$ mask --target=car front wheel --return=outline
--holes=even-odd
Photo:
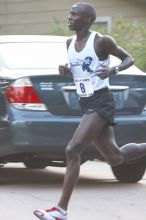
[[[129,182],[133,183],[137,182],[141,180],[145,172],[146,166],[146,158],[142,158],[142,159],[129,163],[111,167],[114,175],[117,179],[118,180],[121,182]]]

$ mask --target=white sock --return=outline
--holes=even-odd
[[[58,208],[65,216],[67,213],[67,211],[63,209],[59,206],[57,204],[56,208]]]

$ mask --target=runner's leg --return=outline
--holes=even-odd
[[[127,144],[121,147],[120,149],[124,157],[124,162],[129,162],[134,160],[139,159],[145,156],[146,156],[146,143],[138,143],[140,144],[134,143],[130,143],[128,144]]]
[[[98,115],[97,113],[92,113],[83,116],[79,125],[76,131],[68,145],[66,149],[67,168],[65,178],[64,177],[63,189],[60,201],[59,201],[58,205],[62,208],[66,210],[68,205],[69,200],[73,190],[74,186],[77,181],[79,175],[80,165],[80,156],[82,152],[85,148],[85,145],[95,136],[95,132],[98,135],[101,131],[106,123],[106,120]]]
[[[102,131],[101,132],[99,136],[97,133],[94,139],[96,146],[97,149],[105,159],[110,165],[115,165],[123,163],[124,158],[122,153],[121,152],[119,147],[117,146],[114,135],[113,128],[112,126],[105,125]]]
[[[94,139],[96,144],[97,149],[102,155],[109,164],[113,166],[116,165],[138,159],[146,155],[146,143],[142,143],[138,144],[134,143],[130,143],[125,145],[120,148],[117,146],[114,135],[113,128],[114,127],[109,126],[105,126],[102,131],[100,135],[97,134]]]

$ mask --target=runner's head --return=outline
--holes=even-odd
[[[82,3],[77,3],[73,5],[69,14],[68,21],[69,21],[68,24],[70,30],[80,31],[81,30],[86,26],[90,27],[92,25],[96,18],[96,10],[94,6],[90,4],[80,2]]]

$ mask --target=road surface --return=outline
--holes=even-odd
[[[71,199],[69,207],[68,220],[120,220],[146,220],[146,174],[140,182],[135,184],[127,184],[119,183],[114,177],[108,165],[101,162],[86,162],[81,168],[80,177]],[[43,170],[26,170],[22,164],[13,164],[11,163],[0,169],[0,199],[1,197],[0,206],[0,220],[38,220],[34,215],[33,217],[32,211],[37,208],[46,208],[53,205],[58,201],[61,191],[65,168],[59,168],[49,167]]]

